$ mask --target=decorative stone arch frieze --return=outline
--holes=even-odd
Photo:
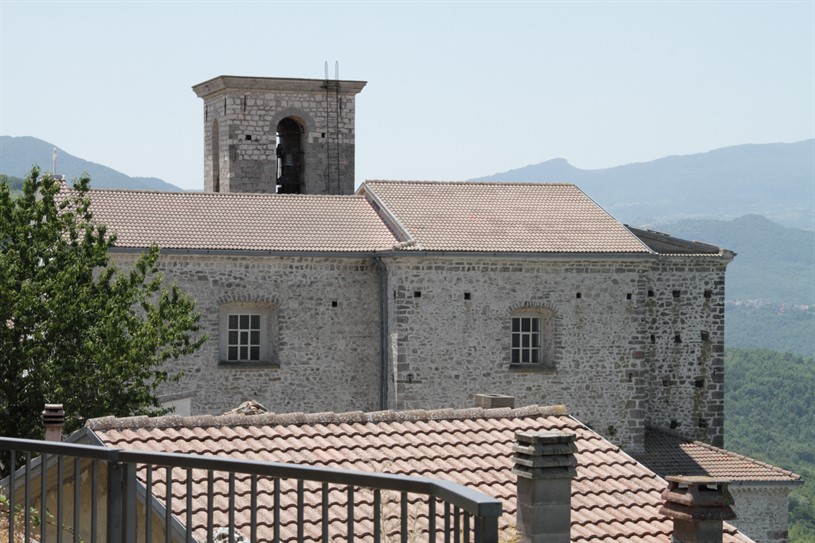
[[[216,299],[217,306],[233,303],[250,303],[265,304],[276,307],[280,307],[280,302],[277,296],[268,294],[260,294],[253,292],[233,292],[223,294]]]
[[[537,302],[526,301],[513,304],[509,306],[509,312],[522,312],[527,311],[531,312],[540,311],[548,311],[555,315],[558,313],[558,309],[555,304],[548,302]]]

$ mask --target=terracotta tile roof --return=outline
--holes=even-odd
[[[621,450],[567,414],[562,407],[534,407],[516,408],[332,414],[246,415],[109,419],[89,420],[88,427],[109,447],[156,451],[204,453],[268,461],[339,467],[367,471],[378,471],[451,480],[502,500],[505,508],[500,527],[504,539],[512,539],[516,508],[515,491],[516,478],[512,473],[512,447],[516,430],[561,430],[576,434],[577,475],[572,486],[572,541],[670,542],[672,523],[658,512],[667,483]],[[194,525],[206,527],[205,474],[194,474]],[[320,493],[306,493],[316,506],[307,509],[306,539],[321,540],[318,516]],[[260,481],[259,530],[269,530],[271,520],[266,513],[271,495],[266,482]],[[281,536],[284,541],[294,541],[295,511],[283,506]],[[346,494],[331,492],[330,501],[338,516],[337,530],[342,530]],[[249,505],[239,498],[235,524],[239,530],[248,531]],[[215,505],[216,525],[226,525],[227,502],[224,493]],[[173,501],[176,515],[183,510],[184,474],[179,472],[176,489],[179,493]],[[725,542],[751,541],[726,524]],[[371,521],[356,523],[360,538],[370,540]],[[282,501],[293,499],[294,483],[282,484]],[[246,497],[249,484],[239,479],[235,494]],[[369,513],[370,501],[363,499],[358,512]],[[161,480],[154,490],[159,497],[165,491]],[[202,528],[193,534],[200,538]]]
[[[161,248],[184,249],[359,252],[389,249],[398,242],[388,228],[361,196],[320,196],[253,194],[178,193],[118,190],[91,190],[90,195],[94,218],[118,234],[117,247],[142,248],[156,242]]]
[[[649,248],[622,224],[611,216],[575,186],[570,184],[516,183],[463,183],[377,180],[364,182],[357,194],[366,194],[399,224],[416,243],[412,248],[433,251],[487,251],[555,253],[649,253]]]
[[[748,457],[698,441],[688,440],[669,430],[653,427],[647,427],[645,437],[645,453],[636,455],[639,460],[662,477],[672,475],[707,476],[741,482],[754,482],[788,484],[802,484],[801,477],[794,473]]]

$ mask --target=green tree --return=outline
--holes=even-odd
[[[40,416],[44,403],[63,403],[66,414],[66,433],[77,429],[89,418],[110,415],[156,414],[162,412],[154,392],[161,383],[181,377],[166,371],[163,363],[196,350],[206,338],[196,336],[198,318],[193,301],[174,286],[165,286],[157,270],[158,248],[154,246],[138,257],[126,271],[119,271],[109,257],[116,238],[92,219],[88,189],[90,181],[86,175],[74,182],[73,189],[62,188],[60,183],[34,169],[24,182],[22,195],[12,199],[7,183],[0,183],[0,435],[38,439],[42,434]]]

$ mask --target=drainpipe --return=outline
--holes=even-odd
[[[64,424],[65,416],[62,404],[46,404],[44,409],[41,415],[43,424],[45,428],[45,441],[62,442],[62,431]]]
[[[735,502],[728,490],[728,481],[704,476],[668,476],[669,487],[661,494],[665,502],[659,512],[673,521],[672,543],[721,543],[723,539],[723,521],[737,518],[730,506]]]
[[[388,298],[387,267],[380,257],[374,257],[373,262],[377,269],[380,289],[380,374],[379,401],[379,410],[388,410],[388,342],[389,329],[388,328],[388,317],[389,311]]]

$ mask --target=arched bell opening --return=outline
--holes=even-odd
[[[278,123],[276,132],[277,140],[276,154],[277,160],[277,193],[298,194],[304,190],[304,153],[303,136],[304,132],[303,125],[296,119],[292,117],[286,117]]]

